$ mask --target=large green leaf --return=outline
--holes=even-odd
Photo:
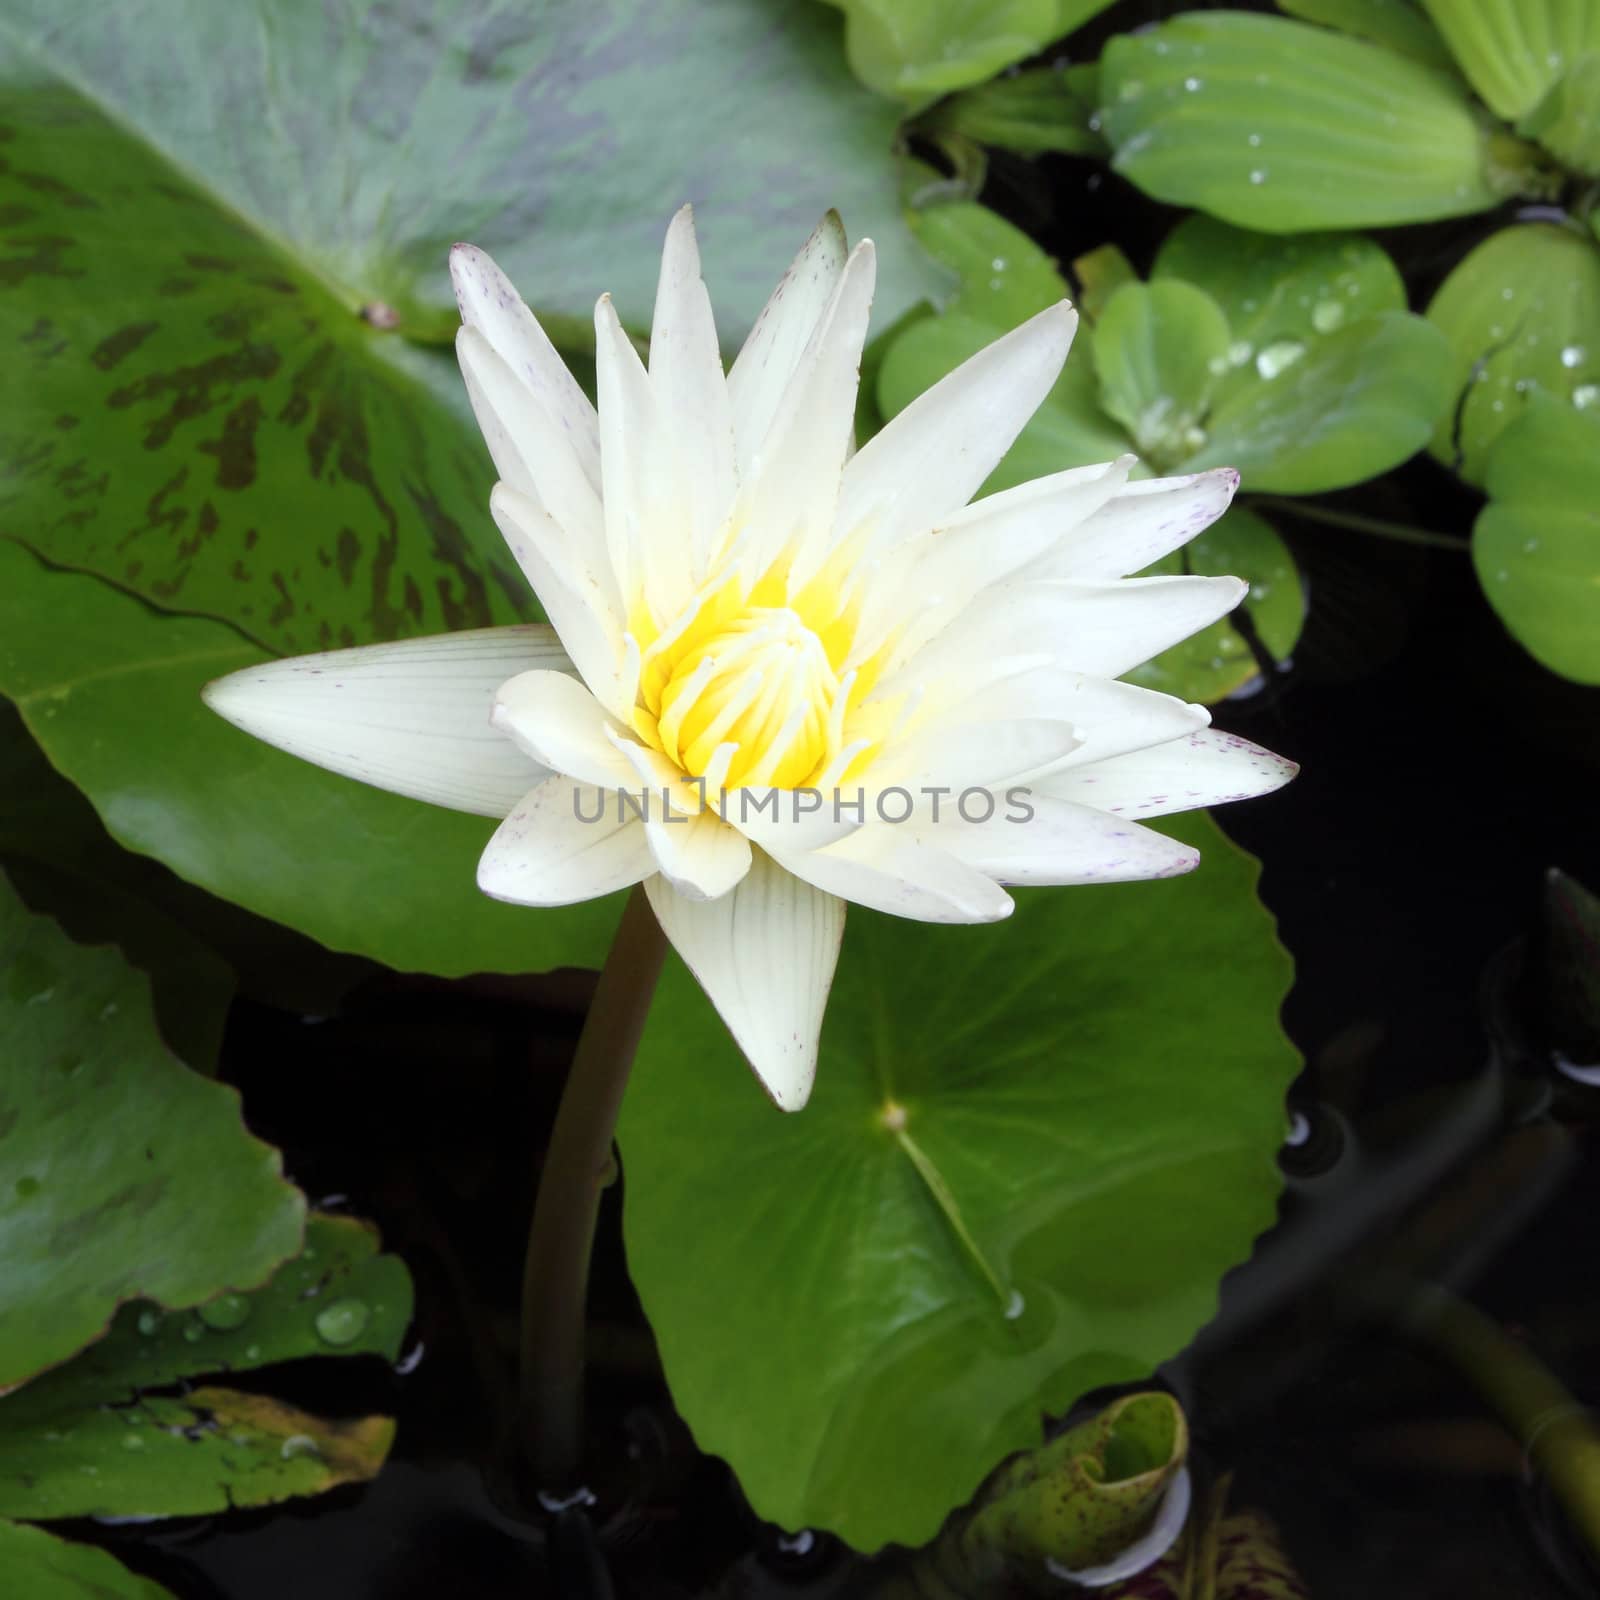
[[[694,201],[724,338],[742,337],[798,244],[830,206],[880,243],[879,309],[890,320],[930,287],[926,267],[906,246],[891,148],[896,112],[853,84],[840,57],[838,22],[813,3],[752,6],[745,0],[544,0],[535,8],[473,0],[139,0],[91,10],[47,0],[9,0],[1,25],[17,46],[12,71],[29,82],[69,81],[143,147],[319,283],[345,312],[378,302],[398,314],[402,331],[445,340],[457,323],[443,256],[457,238],[490,249],[539,312],[587,325],[597,294],[608,289],[629,325],[648,324],[665,221],[682,201]],[[143,214],[105,270],[108,283],[161,241]],[[176,267],[190,246],[183,234],[168,243]]]
[[[1040,1443],[1041,1419],[1095,1386],[1138,1378],[1180,1349],[1214,1310],[1218,1280],[1273,1219],[1285,1089],[1297,1066],[1276,1019],[1290,967],[1253,892],[1257,868],[1201,817],[1173,827],[1205,849],[1200,870],[1182,881],[1019,893],[1012,920],[992,927],[933,927],[853,912],[825,1023],[817,1090],[802,1116],[779,1117],[755,1089],[689,975],[674,962],[655,1006],[622,1120],[628,1259],[662,1353],[674,1399],[704,1448],[728,1458],[758,1513],[786,1527],[824,1526],[861,1548],[925,1542],[1006,1453]]]
[[[1495,439],[1542,393],[1582,409],[1600,404],[1600,249],[1581,233],[1548,223],[1531,223],[1501,229],[1478,246],[1453,269],[1428,307],[1427,316],[1447,336],[1454,356],[1450,389],[1459,399],[1436,427],[1431,448],[1438,458],[1455,466],[1469,482],[1481,485]]]
[[[154,1305],[125,1306],[104,1340],[0,1402],[0,1514],[25,1517],[184,1515],[308,1494],[373,1475],[393,1437],[392,1423],[376,1417],[334,1424],[261,1396],[189,1385],[206,1374],[241,1371],[310,1356],[397,1355],[411,1312],[411,1285],[399,1259],[378,1254],[374,1232],[354,1219],[318,1216],[308,1224],[305,1249],[258,1292],[220,1295],[192,1312],[163,1315]]]
[[[1586,52],[1600,50],[1600,9],[1588,0],[1420,0],[1467,78],[1495,114],[1512,122],[1535,107],[1571,63]]]
[[[1277,233],[1419,221],[1486,210],[1500,199],[1485,173],[1485,136],[1462,85],[1425,65],[1364,41],[1288,19],[1222,11],[1184,14],[1148,31],[1113,38],[1101,59],[1102,129],[1113,145],[1115,168],[1155,198],[1202,209],[1244,227]]]
[[[1473,559],[1483,590],[1508,629],[1529,652],[1550,669],[1582,683],[1600,686],[1600,470],[1600,414],[1580,410],[1544,395],[1501,434],[1489,456],[1486,483],[1491,502],[1479,516],[1473,531]]]
[[[0,1192],[0,1392],[65,1359],[101,1334],[119,1304],[141,1296],[175,1307],[194,1306],[223,1290],[257,1285],[300,1245],[304,1200],[281,1176],[279,1155],[244,1130],[235,1093],[192,1074],[165,1051],[154,1031],[147,980],[112,950],[75,947],[48,918],[31,915],[0,876],[0,1006],[5,1044],[0,1096],[0,1142],[6,1177]]]
[[[477,897],[470,870],[483,826],[333,789],[217,726],[196,698],[206,677],[259,658],[251,649],[305,650],[536,614],[486,511],[491,472],[447,352],[408,342],[443,340],[454,327],[444,250],[465,235],[497,251],[537,305],[571,327],[605,288],[637,325],[646,322],[663,228],[679,200],[696,198],[723,331],[740,333],[818,214],[832,204],[886,248],[879,309],[892,314],[917,299],[932,270],[899,219],[890,111],[849,81],[827,13],[803,4],[767,16],[736,0],[621,1],[606,10],[555,0],[533,16],[492,15],[471,1],[136,0],[103,14],[20,0],[0,20],[0,334],[11,354],[0,381],[0,534],[191,620],[171,625],[136,604],[19,566],[8,544],[0,604],[5,680],[53,762],[86,789],[115,834],[214,891],[335,945],[403,967],[521,969],[594,960],[612,912],[510,917]],[[705,138],[707,126],[742,129],[737,140]]]
[[[846,49],[851,68],[860,79],[882,95],[919,107],[942,94],[980,84],[1106,9],[1112,0],[831,0],[847,17]]]
[[[0,682],[56,764],[94,799],[109,830],[123,844],[161,859],[185,877],[340,949],[363,953],[397,967],[456,974],[480,970],[528,971],[601,961],[619,907],[615,898],[555,911],[532,912],[489,900],[475,888],[475,864],[493,826],[488,820],[436,809],[326,773],[240,734],[198,705],[198,687],[214,676],[261,661],[263,653],[226,625],[195,617],[162,617],[96,578],[46,569],[21,547],[0,539],[0,590],[11,612],[0,640]]]
[[[24,1600],[173,1600],[170,1591],[125,1569],[108,1553],[91,1546],[73,1544],[35,1527],[0,1520],[0,1592]]]

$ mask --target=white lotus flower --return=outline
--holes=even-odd
[[[1229,611],[1247,587],[1230,577],[1130,577],[1213,522],[1233,495],[1233,471],[1130,483],[1131,458],[1057,474],[968,504],[1059,375],[1077,320],[1066,302],[1043,312],[951,373],[854,454],[853,414],[875,268],[869,241],[849,252],[835,215],[808,239],[725,374],[687,207],[667,231],[647,368],[603,296],[596,307],[598,414],[506,278],[480,250],[458,245],[451,264],[463,321],[457,347],[471,400],[500,475],[490,508],[552,625],[510,627],[348,650],[245,670],[209,686],[208,703],[243,729],[316,763],[418,799],[504,819],[483,853],[477,880],[487,894],[533,907],[572,903],[643,882],[657,916],[779,1107],[805,1104],[847,902],[937,923],[996,921],[1013,908],[1003,884],[1072,885],[1187,872],[1197,853],[1133,820],[1264,793],[1292,776],[1292,764],[1209,728],[1205,709],[1117,681],[1120,675]]]

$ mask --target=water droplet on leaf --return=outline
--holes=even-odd
[[[365,1303],[352,1297],[346,1297],[332,1303],[319,1312],[314,1320],[318,1336],[331,1345],[342,1346],[355,1342],[365,1330],[370,1319],[370,1311]]]
[[[251,1310],[250,1302],[245,1296],[230,1292],[200,1307],[197,1313],[205,1324],[215,1330],[226,1331],[238,1328],[249,1318]]]
[[[1261,350],[1255,358],[1256,371],[1263,380],[1272,381],[1304,354],[1305,346],[1297,341],[1280,341]]]
[[[1320,300],[1312,309],[1311,320],[1313,326],[1319,333],[1331,333],[1343,323],[1345,315],[1345,309],[1342,303],[1336,300]]]

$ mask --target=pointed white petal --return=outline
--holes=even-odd
[[[1069,713],[1077,680],[1072,673],[1023,659],[1016,669],[990,667],[966,680],[944,681],[927,700],[916,721],[903,733],[893,738],[866,774],[875,790],[894,785],[916,792],[930,787],[1000,787],[1052,767],[1082,743],[1082,733]]]
[[[596,490],[600,483],[599,435],[595,409],[514,287],[486,253],[472,246],[458,243],[450,253],[450,266],[456,297],[465,325],[478,329],[515,376],[526,385],[567,440],[578,464]]]
[[[801,249],[764,308],[728,374],[727,384],[732,406],[738,472],[742,479],[750,473],[777,415],[785,390],[794,378],[807,345],[836,288],[848,256],[844,230],[837,213],[830,211]]]
[[[1119,578],[1141,570],[1191,540],[1225,511],[1238,485],[1238,474],[1233,468],[1220,468],[1194,475],[1129,482],[1117,497],[1066,535],[1061,542],[1022,571],[1022,576],[1088,580]]]
[[[489,724],[495,690],[508,678],[532,668],[565,673],[571,666],[552,629],[540,624],[469,631],[284,660],[244,669],[207,685],[203,698],[214,711],[254,736],[317,765],[403,795],[479,815],[504,817],[546,772]]]
[[[851,648],[849,665],[869,658],[892,630],[899,634],[885,672],[891,672],[944,627],[961,615],[979,592],[1003,581],[1048,550],[1119,492],[1135,457],[1126,456],[1114,461],[1066,471],[974,502],[939,525],[911,537],[887,557],[884,569],[865,590],[863,615]]]
[[[603,497],[607,542],[616,581],[629,615],[641,598],[659,626],[680,613],[693,587],[683,519],[657,501],[658,484],[674,480],[664,446],[664,431],[649,376],[606,295],[596,305],[596,366],[602,446]],[[662,537],[660,514],[665,509],[667,537]]]
[[[849,811],[834,805],[835,795],[818,789],[784,790],[762,786],[727,790],[721,804],[722,816],[755,844],[774,853],[791,853],[818,849],[852,833],[865,823],[853,811],[854,789],[842,796],[853,806]]]
[[[996,798],[993,814],[984,818],[984,806],[975,799],[966,801],[966,815],[982,820],[969,822],[957,807],[943,807],[939,824],[922,832],[922,836],[962,861],[1004,883],[1024,885],[1070,885],[1137,880],[1173,876],[1192,870],[1199,860],[1199,851],[1129,820],[1040,793]]]
[[[621,734],[623,729],[577,678],[557,672],[530,670],[503,683],[495,693],[491,724],[543,767],[585,783],[613,789],[635,783],[633,767],[620,755],[608,734]]]
[[[1077,324],[1077,313],[1063,302],[1037,315],[965,362],[895,417],[853,457],[844,473],[837,522],[839,540],[865,529],[875,548],[891,548],[905,537],[944,520],[969,502],[1050,390],[1060,372]]]
[[[634,789],[646,805],[646,835],[658,868],[676,891],[692,900],[713,900],[733,890],[751,868],[752,852],[748,841],[710,810],[699,807],[697,790],[663,756],[632,741],[615,738],[616,752],[628,762]]]
[[[588,550],[595,569],[609,574],[609,567],[593,560],[604,548],[604,521],[597,489],[580,463],[567,434],[530,389],[519,382],[479,329],[464,326],[457,335],[457,354],[473,408],[500,477],[513,488],[538,501],[565,531],[575,548]]]
[[[621,621],[610,608],[604,576],[596,573],[589,552],[577,547],[564,529],[535,501],[500,482],[491,494],[490,510],[514,557],[527,577],[574,665],[595,696],[616,714],[626,716],[632,708],[634,685],[623,680],[626,652]]]
[[[1044,656],[1073,671],[1111,678],[1118,677],[1228,613],[1243,597],[1249,586],[1235,578],[1166,576],[1106,583],[1076,583],[1059,580],[1019,581],[986,589],[899,670],[882,681],[879,692],[890,693],[911,681],[971,678],[1006,656]]]
[[[477,876],[479,888],[494,898],[528,906],[559,906],[596,898],[641,881],[656,869],[641,823],[619,805],[616,793],[557,775],[547,778],[519,801],[493,836],[480,859]]]
[[[1271,792],[1290,780],[1298,770],[1298,765],[1234,735],[1208,727],[1158,745],[1059,772],[1038,781],[1037,790],[1123,817],[1152,817],[1251,798]]]
[[[938,923],[978,923],[1004,919],[1014,907],[1010,898],[990,877],[923,839],[914,828],[872,823],[823,850],[780,855],[777,859],[789,870],[825,892],[892,915]]]
[[[661,437],[657,479],[653,482],[654,520],[647,536],[654,542],[669,540],[687,561],[689,585],[696,588],[705,578],[708,559],[733,505],[735,482],[733,420],[709,297],[702,279],[691,208],[685,205],[671,221],[663,254],[650,341],[649,375]],[[688,597],[670,597],[678,605]]]
[[[746,571],[756,578],[786,550],[796,552],[791,594],[803,583],[828,548],[843,468],[851,447],[860,362],[875,281],[875,253],[870,241],[862,241],[851,253],[828,307],[816,326],[765,439],[742,484],[734,520]]]
[[[789,1112],[805,1105],[815,1076],[820,1027],[843,932],[844,903],[796,879],[770,858],[758,854],[738,887],[724,897],[706,902],[687,899],[661,878],[647,879],[645,889],[661,926],[707,994],[775,1104]]]

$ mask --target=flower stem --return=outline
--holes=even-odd
[[[1312,522],[1378,537],[1401,543],[1464,552],[1470,548],[1466,540],[1402,524],[1323,506],[1306,500],[1269,496],[1253,496],[1248,503],[1253,507],[1277,511]]]
[[[613,1175],[612,1140],[628,1079],[667,946],[641,886],[635,886],[629,898],[580,1035],[541,1171],[525,1258],[521,1301],[520,1400],[525,1434],[540,1490],[556,1495],[575,1488],[582,1442],[583,1360],[589,1266],[600,1200]]]

